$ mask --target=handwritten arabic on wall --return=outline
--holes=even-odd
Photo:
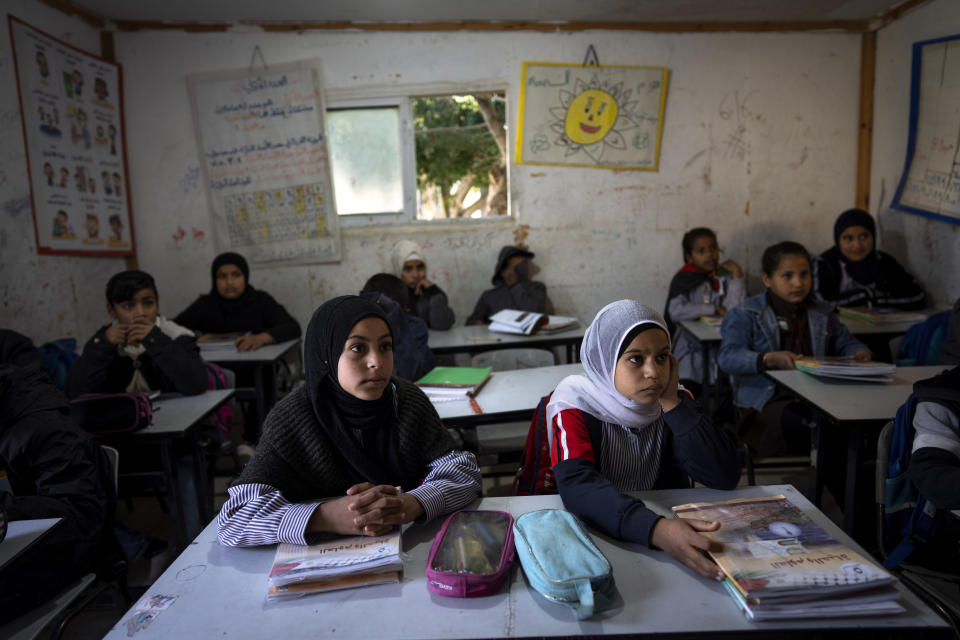
[[[668,70],[660,67],[612,66],[586,67],[559,63],[524,62],[523,66],[516,151],[517,163],[642,170],[657,170]]]
[[[213,230],[218,249],[239,251],[255,262],[282,261],[304,263],[335,262],[340,260],[340,238],[332,192],[324,125],[324,113],[319,62],[303,61],[274,67],[257,74],[242,70],[193,75],[188,79],[196,130],[201,143],[202,163],[213,220]]]
[[[960,35],[948,38],[916,43],[913,48],[913,73],[911,93],[911,119],[906,166],[893,202],[893,207],[960,225],[960,166],[957,134],[960,129]]]

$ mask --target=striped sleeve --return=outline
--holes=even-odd
[[[291,503],[274,487],[264,484],[242,484],[228,488],[229,497],[217,517],[218,541],[225,546],[249,546],[282,543],[307,544],[305,537],[306,527],[318,503]]]
[[[551,443],[551,465],[554,466],[563,461],[573,458],[582,458],[592,463],[596,463],[595,455],[589,429],[581,412],[577,409],[566,409],[561,411],[555,416],[553,426],[553,439]]]
[[[481,486],[481,474],[474,453],[453,450],[429,463],[429,472],[421,485],[409,491],[423,506],[425,513],[425,521],[429,521],[439,516],[449,513],[466,506],[480,494]]]

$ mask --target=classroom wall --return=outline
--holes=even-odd
[[[123,259],[55,256],[41,256],[37,254],[18,98],[13,59],[6,19],[7,12],[56,37],[82,49],[99,53],[99,31],[78,20],[33,0],[7,0],[0,15],[4,22],[0,31],[0,327],[14,329],[32,337],[37,343],[62,335],[82,335],[93,331],[105,319],[104,284],[111,274],[123,269]]]
[[[723,249],[749,271],[752,288],[759,289],[759,257],[765,245],[790,237],[818,252],[829,245],[834,215],[854,203],[860,36],[846,33],[754,34],[674,34],[590,32],[572,34],[311,32],[294,34],[233,33],[123,32],[116,35],[117,56],[124,66],[130,177],[140,265],[158,277],[162,308],[172,315],[210,286],[208,265],[215,254],[185,82],[188,73],[248,67],[255,44],[260,46],[268,64],[319,57],[327,88],[364,90],[373,87],[498,80],[509,89],[511,131],[515,130],[519,76],[523,60],[577,62],[593,43],[602,63],[668,66],[671,71],[659,172],[642,172],[514,165],[510,171],[513,220],[344,230],[342,263],[253,269],[252,284],[268,289],[305,325],[315,307],[330,296],[358,291],[369,274],[389,268],[388,250],[399,238],[410,237],[424,244],[432,277],[449,293],[460,323],[468,316],[479,293],[488,287],[498,247],[519,240],[530,245],[557,310],[589,321],[601,306],[620,297],[634,297],[661,308],[671,274],[681,265],[680,238],[685,229],[704,224],[717,228]],[[96,328],[102,304],[97,298],[77,302],[85,310],[60,324],[48,323],[25,310],[9,321],[45,334],[71,333],[85,336]],[[105,278],[92,267],[74,269],[96,290]],[[57,299],[37,287],[33,294],[50,304]]]
[[[892,252],[914,274],[921,280],[936,303],[942,306],[949,305],[960,296],[960,226],[890,209],[890,205],[905,166],[909,121],[912,45],[916,42],[960,34],[960,4],[954,0],[934,0],[881,30],[878,35],[871,180],[871,199],[870,210],[880,221],[881,249]]]

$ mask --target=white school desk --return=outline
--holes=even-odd
[[[541,348],[551,348],[555,346],[564,346],[566,350],[566,363],[573,363],[579,361],[579,346],[585,334],[586,326],[579,320],[576,326],[562,331],[531,335],[520,335],[505,333],[491,332],[487,325],[474,325],[454,327],[446,331],[429,330],[428,345],[435,355],[461,353],[474,354],[499,349],[524,347]]]
[[[936,375],[949,367],[945,365],[897,367],[892,383],[878,383],[847,381],[815,376],[796,370],[773,370],[765,372],[767,376],[828,417],[831,422],[847,431],[847,444],[844,528],[848,533],[854,530],[854,506],[860,480],[873,481],[873,475],[861,479],[862,449],[861,441],[868,436],[867,447],[871,441],[875,452],[879,430],[895,416],[897,410],[909,397],[914,382]],[[823,478],[822,465],[816,464],[815,500],[819,501]],[[822,450],[822,437],[815,447],[818,453]]]
[[[135,432],[100,437],[102,443],[114,446],[127,444],[137,446],[155,444],[159,446],[163,473],[166,479],[168,498],[174,523],[173,533],[175,549],[182,549],[189,540],[186,530],[186,521],[183,501],[179,495],[178,470],[174,448],[177,441],[188,437],[192,443],[193,471],[196,490],[199,521],[206,524],[212,516],[210,510],[212,498],[208,485],[205,459],[197,441],[191,435],[200,422],[233,396],[235,389],[210,390],[195,396],[165,395],[154,401],[153,423],[146,428]]]
[[[433,402],[442,422],[448,426],[475,426],[479,424],[522,420],[531,418],[541,398],[552,392],[560,381],[567,376],[583,373],[582,364],[567,364],[554,366],[492,372],[490,378],[474,399],[484,413],[479,414],[475,413],[469,399]]]
[[[107,634],[107,640],[124,640],[131,635],[139,640],[178,638],[330,638],[376,640],[472,638],[587,637],[595,638],[667,635],[671,637],[805,637],[842,636],[855,630],[861,638],[913,632],[925,638],[950,637],[949,626],[903,586],[897,584],[906,613],[896,616],[846,619],[750,622],[741,614],[720,583],[697,576],[663,552],[615,540],[591,530],[593,540],[612,564],[615,582],[611,607],[584,621],[577,621],[570,608],[550,602],[529,588],[518,562],[499,594],[475,598],[448,598],[429,593],[425,576],[426,559],[432,540],[442,523],[442,518],[425,525],[412,525],[403,533],[402,544],[406,557],[401,583],[317,594],[286,602],[265,602],[267,574],[275,554],[275,547],[227,548],[219,546],[213,522],[144,594],[176,597],[170,607],[159,611],[146,628],[133,633],[138,607],[136,603]],[[691,502],[783,493],[833,536],[866,556],[865,552],[791,486],[750,487],[730,492],[703,489],[684,489],[637,493],[654,510],[667,515],[671,506]],[[563,508],[559,496],[482,498],[473,508],[505,510],[516,516],[539,508]]]
[[[0,575],[2,575],[2,568],[19,556],[51,532],[62,522],[62,517],[9,521],[6,536],[0,544]]]
[[[275,367],[278,362],[293,350],[300,354],[300,338],[283,342],[266,345],[254,351],[239,352],[234,348],[210,350],[201,350],[201,358],[237,372],[251,371],[253,375],[252,397],[255,403],[257,425],[255,431],[258,433],[268,412],[276,400],[276,384]]]

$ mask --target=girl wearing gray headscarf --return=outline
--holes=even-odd
[[[716,544],[696,532],[717,530],[720,523],[662,518],[625,492],[692,486],[691,479],[712,488],[733,489],[739,480],[740,468],[734,441],[706,417],[678,381],[678,366],[664,320],[656,310],[632,300],[621,300],[603,307],[586,331],[580,354],[586,374],[566,377],[553,393],[546,411],[554,476],[565,508],[612,537],[662,549],[702,576],[721,580],[723,573],[698,550],[712,550]]]
[[[455,318],[454,312],[450,307],[445,292],[428,278],[425,255],[420,245],[410,240],[401,240],[392,248],[391,259],[395,275],[400,278],[409,290],[409,313],[424,320],[430,329],[447,330],[453,326]]]

